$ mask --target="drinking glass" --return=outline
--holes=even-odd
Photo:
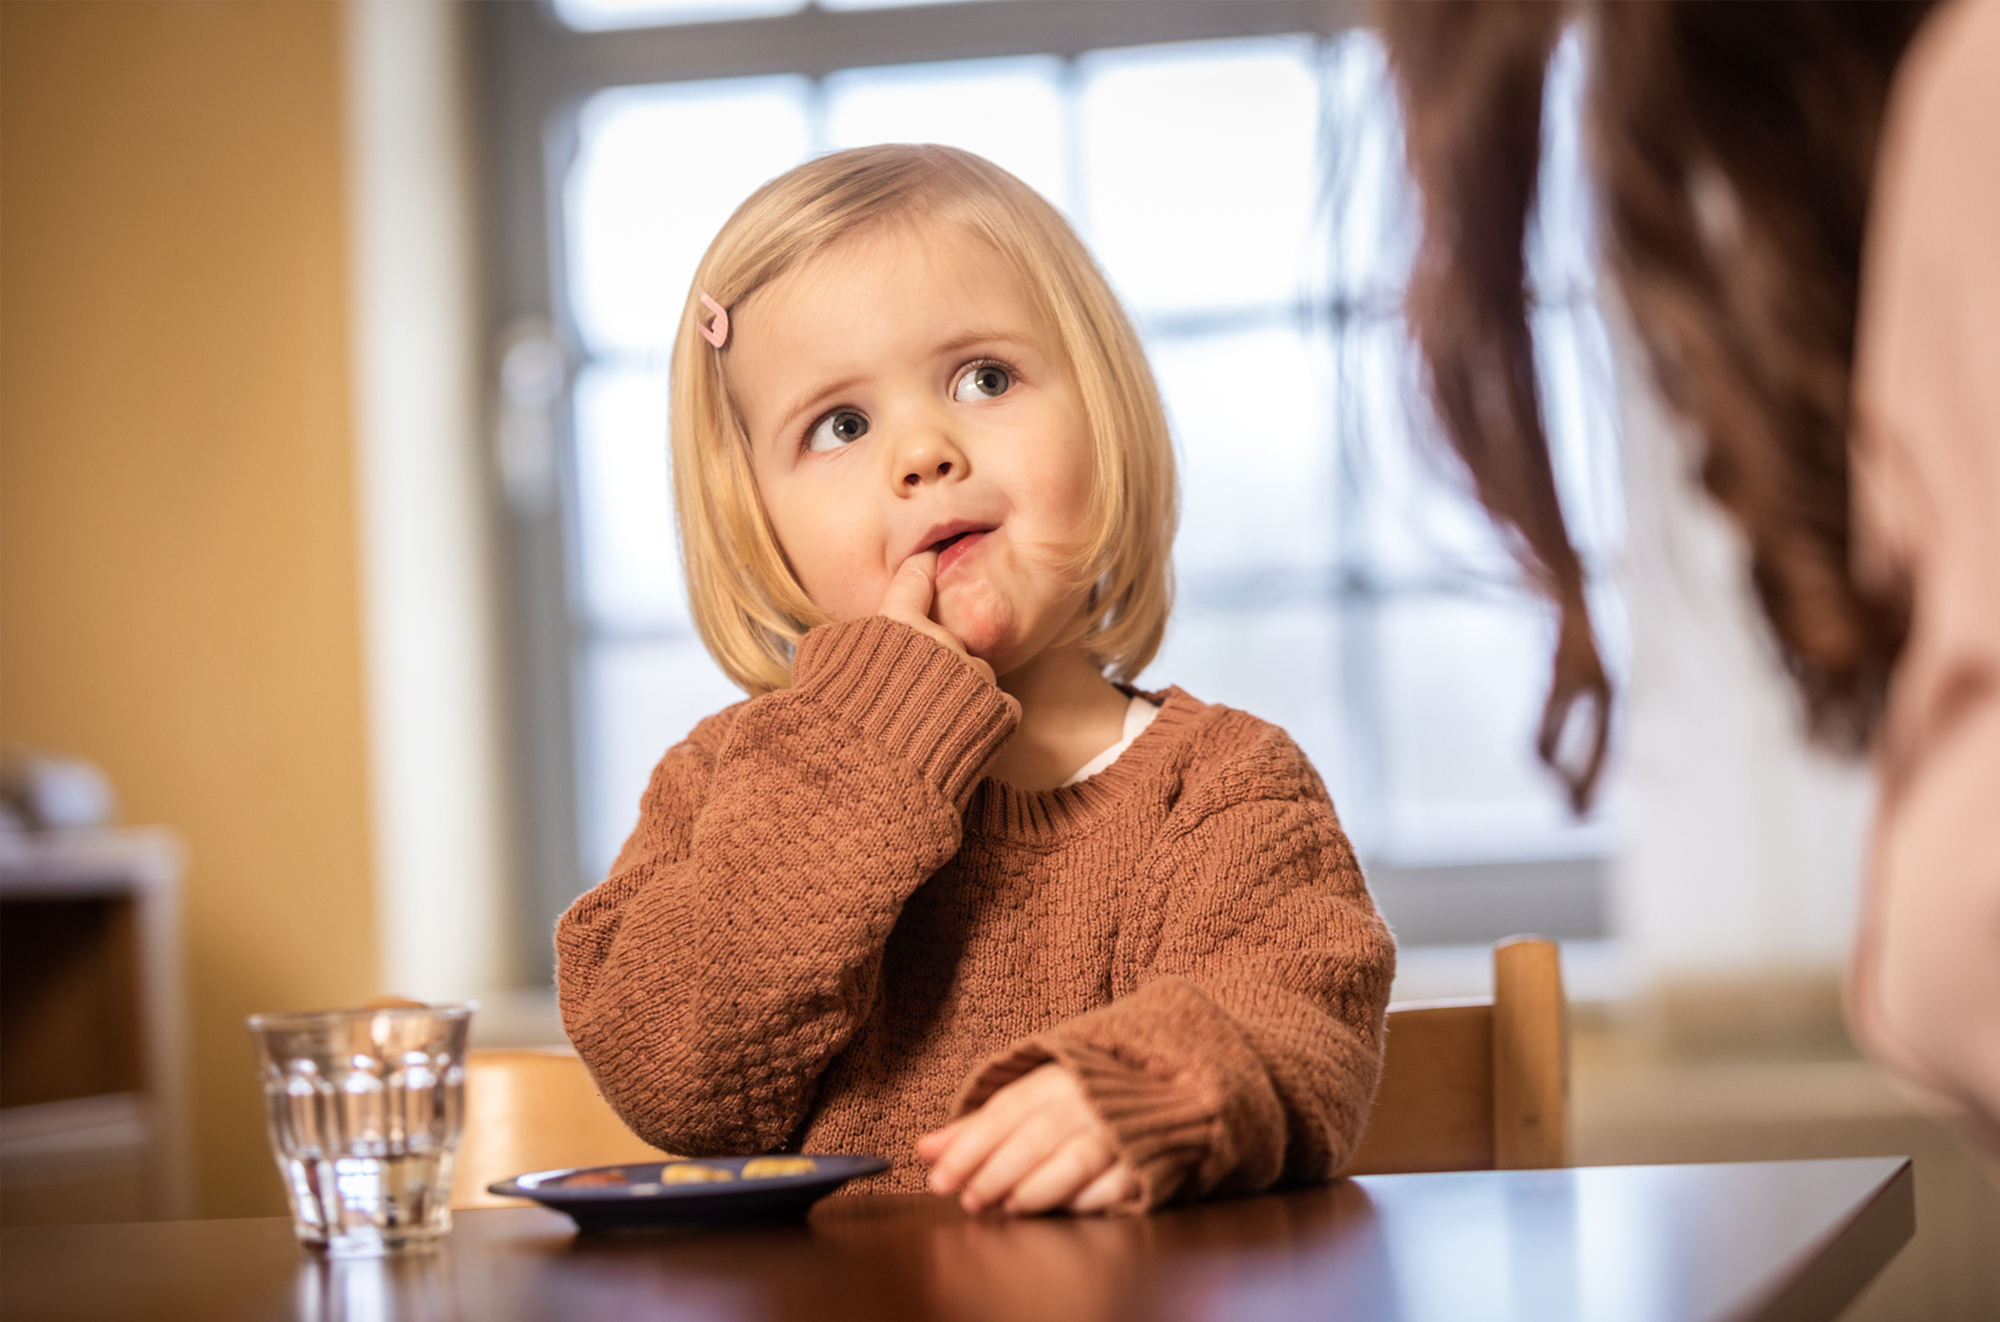
[[[471,1005],[382,1008],[252,1016],[248,1025],[257,1044],[271,1141],[290,1199],[296,1236],[336,1257],[362,1257],[429,1246],[450,1228],[449,1206],[454,1154],[463,1124],[465,1052]]]

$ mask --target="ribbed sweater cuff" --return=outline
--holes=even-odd
[[[881,615],[815,628],[799,643],[793,663],[793,688],[833,707],[887,747],[907,758],[955,806],[963,809],[990,758],[1013,732],[1019,720],[1019,703],[980,677],[963,658],[906,625]]]
[[[1123,1157],[1139,1178],[1139,1193],[1107,1210],[1124,1213],[1144,1212],[1167,1201],[1202,1162],[1212,1146],[1217,1107],[1187,1087],[1118,1059],[1112,1052],[1093,1045],[1040,1038],[1029,1040],[990,1060],[974,1073],[953,1110],[954,1117],[970,1114],[1001,1088],[1045,1063],[1056,1062],[1072,1072],[1098,1116],[1111,1131]]]

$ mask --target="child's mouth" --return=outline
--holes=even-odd
[[[938,553],[937,573],[941,575],[960,560],[981,541],[989,530],[976,529],[957,533],[933,543],[930,548]]]

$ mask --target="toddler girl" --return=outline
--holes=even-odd
[[[796,1150],[878,1152],[895,1165],[860,1188],[956,1193],[969,1210],[1144,1210],[1167,1199],[1327,1177],[1352,1151],[1375,1090],[1393,951],[1318,775],[1280,729],[1174,689],[1144,694],[1123,686],[1156,652],[1168,609],[1175,478],[1165,419],[1135,334],[1095,264],[1054,208],[1009,174],[971,154],[935,146],[886,146],[824,156],[765,185],[731,217],[700,264],[672,359],[672,454],[684,560],[694,618],[711,653],[753,697],[705,720],[657,766],[636,827],[607,880],[577,901],[557,928],[563,1020],[605,1095],[643,1138],[680,1155]]]

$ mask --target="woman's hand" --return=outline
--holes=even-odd
[[[939,1194],[958,1194],[962,1207],[973,1213],[998,1204],[1011,1214],[1029,1214],[1061,1209],[1082,1213],[1099,1212],[1138,1193],[1138,1177],[1120,1155],[1114,1137],[1089,1105],[1076,1078],[1064,1067],[1050,1062],[994,1093],[978,1110],[918,1139],[916,1154],[933,1167],[929,1186]]]
[[[989,684],[997,683],[992,666],[982,659],[971,655],[959,638],[929,616],[934,600],[938,552],[926,551],[910,557],[904,562],[885,593],[879,614],[907,625],[965,658],[975,671]]]

